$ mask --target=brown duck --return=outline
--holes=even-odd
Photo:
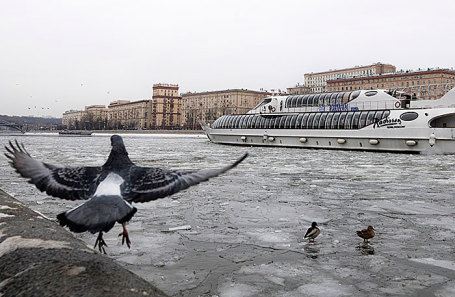
[[[369,243],[368,239],[370,239],[374,237],[375,235],[375,230],[372,226],[368,226],[367,229],[364,229],[360,231],[356,231],[356,234],[360,237],[364,239],[364,243]]]

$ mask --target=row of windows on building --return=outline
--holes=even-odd
[[[391,111],[387,110],[375,110],[373,111],[359,111],[337,112],[319,112],[305,113],[290,115],[268,117],[253,115],[239,115],[223,116],[215,121],[211,127],[215,129],[360,129],[388,117]]]

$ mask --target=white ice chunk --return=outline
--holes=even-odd
[[[252,296],[258,293],[258,289],[250,285],[245,284],[229,283],[224,283],[218,288],[219,294],[220,297],[243,297]]]
[[[417,258],[413,259],[409,259],[412,261],[418,262],[420,263],[427,264],[444,268],[448,269],[453,270],[455,271],[455,262],[446,260],[439,260],[431,258]]]

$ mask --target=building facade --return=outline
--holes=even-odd
[[[311,93],[311,88],[308,87],[304,85],[297,84],[296,86],[287,88],[287,94],[292,95],[306,94]]]
[[[338,91],[347,91],[363,89],[388,89],[408,92],[413,94],[422,99],[438,99],[455,86],[455,71],[448,69],[431,69],[423,71],[413,71],[399,72],[388,74],[377,75],[366,77],[357,77],[331,80],[327,81],[327,89],[329,92]]]
[[[247,90],[241,89],[233,89],[231,90],[227,90],[206,92],[194,93],[189,92],[182,95],[182,120],[184,129],[200,129],[200,122],[211,123],[221,116],[231,114],[241,114],[245,113],[263,101],[264,98],[272,94],[268,92]]]
[[[310,73],[304,74],[304,86],[308,88],[304,90],[309,93],[313,93],[328,92],[327,81],[332,80],[350,78],[358,76],[369,76],[388,73],[392,73],[396,72],[396,67],[390,64],[377,63],[372,65],[362,66],[358,66],[350,68],[335,70],[331,70],[322,72],[314,73]]]
[[[85,106],[85,120],[88,124],[88,129],[93,130],[102,130],[106,128],[107,122],[107,109],[105,105],[93,105],[89,106]]]
[[[62,116],[62,125],[67,129],[83,129],[82,121],[85,116],[85,111],[79,110],[68,110],[70,111],[65,111]]]
[[[152,104],[152,100],[146,100],[142,100],[136,101],[131,102],[127,100],[118,100],[110,103],[107,110],[107,129],[125,129],[138,130],[148,128],[150,128],[151,122],[150,123],[151,116]]]
[[[179,86],[176,84],[154,84],[153,87],[152,108],[151,117],[151,129],[180,129],[182,124],[181,118],[182,108],[182,98],[179,94]]]

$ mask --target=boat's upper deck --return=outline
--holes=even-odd
[[[391,109],[406,108],[410,106],[410,102],[417,99],[415,96],[402,92],[383,90],[355,90],[357,91],[338,92],[283,96],[274,96],[265,98],[263,102],[250,111],[248,114],[267,113],[309,112],[314,111],[337,111],[360,110],[368,110]]]

